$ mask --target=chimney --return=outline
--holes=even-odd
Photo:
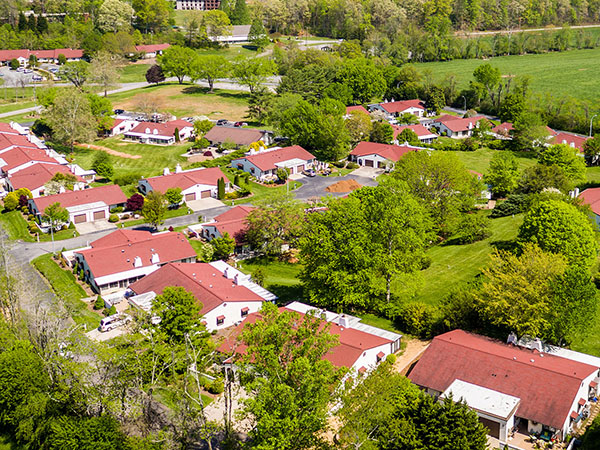
[[[225,278],[230,278],[228,277],[229,269],[230,268],[225,268],[223,272],[223,274]]]
[[[234,278],[233,278],[235,285],[239,285],[240,283],[239,274],[235,274]]]
[[[165,167],[163,170],[163,176],[169,175],[170,173],[170,171],[168,167]]]
[[[59,193],[61,194],[66,192],[66,191],[65,187],[61,185],[59,189]]]
[[[153,253],[151,257],[151,263],[153,264],[157,264],[161,261],[160,260],[158,253]]]
[[[347,328],[348,326],[348,322],[346,317],[345,314],[343,314],[339,316],[339,318],[338,323],[340,327]]]
[[[142,267],[142,261],[140,257],[138,256],[136,256],[134,260],[134,267]]]
[[[175,168],[175,173],[181,173],[182,171],[181,165],[178,162]]]

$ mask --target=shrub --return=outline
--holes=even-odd
[[[98,295],[94,303],[93,307],[95,310],[99,310],[104,308],[105,306],[105,302],[103,298],[99,295]]]
[[[73,230],[76,229],[75,224],[72,222],[70,222],[68,228]]]
[[[113,304],[108,311],[108,314],[111,315],[117,314],[117,310],[115,306]]]
[[[121,216],[121,220],[126,220],[130,218],[130,215],[128,214],[124,214]]]
[[[238,192],[237,190],[239,198],[240,197],[245,197],[251,194],[251,191],[247,188],[242,186]]]
[[[390,354],[386,357],[386,361],[390,364],[392,365],[396,362],[397,358],[395,354]]]
[[[239,187],[240,185],[240,179],[239,174],[236,173],[234,177],[234,183],[233,181],[234,185],[235,185]]]
[[[429,305],[415,302],[404,305],[401,309],[399,315],[396,319],[397,325],[408,333],[423,338],[427,338],[431,337],[435,323],[435,309]]]
[[[62,224],[61,230],[64,231],[68,229],[68,225],[64,224],[63,226]]]
[[[239,193],[236,191],[235,191],[225,194],[225,199],[227,200],[231,200],[239,198]]]
[[[110,212],[111,213],[116,214],[114,213],[119,213],[123,212],[123,208],[124,209],[122,206],[118,206],[111,209]]]
[[[29,213],[29,210],[27,206],[24,206],[20,208],[22,213],[27,214]]]
[[[113,178],[113,183],[122,186],[133,184],[137,184],[138,182],[141,178],[141,174],[133,173],[132,174],[128,174],[117,176]]]
[[[208,392],[216,395],[221,394],[224,392],[224,384],[222,379],[216,379],[210,384],[208,388]]]
[[[358,169],[360,167],[357,163],[353,162],[348,162],[346,166],[346,168],[354,170],[354,169]]]
[[[525,210],[527,202],[527,196],[520,194],[514,194],[508,196],[506,200],[502,202],[497,204],[490,214],[490,217],[493,218],[503,217],[515,214],[519,214]]]
[[[27,216],[27,220],[30,221],[31,221],[35,220],[35,216],[32,214],[30,214]]]
[[[119,216],[116,214],[111,214],[109,217],[108,221],[111,223],[114,223],[119,221]]]
[[[346,161],[335,161],[337,162],[333,162],[333,165],[338,168],[344,168],[346,165]]]
[[[461,141],[460,150],[463,151],[476,151],[479,147],[478,143],[472,138],[469,137]]]
[[[31,234],[35,234],[39,232],[39,229],[35,223],[29,223],[28,225],[28,229]]]
[[[464,244],[471,243],[485,239],[491,235],[489,228],[489,218],[481,214],[465,214],[458,223],[455,234],[452,238],[453,243]]]

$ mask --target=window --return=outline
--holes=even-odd
[[[225,316],[221,315],[216,318],[216,322],[217,326],[220,325],[222,325],[224,322]]]
[[[241,317],[245,317],[247,316],[249,312],[249,308],[247,307],[245,307],[241,309]]]

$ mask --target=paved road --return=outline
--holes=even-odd
[[[303,184],[302,186],[294,191],[295,197],[299,200],[307,200],[315,197],[319,198],[325,196],[342,197],[348,194],[350,192],[338,193],[331,193],[326,191],[326,188],[331,185],[342,180],[348,180],[352,179],[363,186],[375,186],[378,184],[375,179],[357,175],[350,174],[343,177],[332,176],[328,177],[318,176],[310,178],[306,177],[300,180]]]
[[[497,30],[495,31],[482,31],[470,32],[456,31],[455,34],[460,37],[467,37],[487,35],[504,34],[508,34],[524,32],[552,31],[557,31],[564,28],[573,29],[600,28],[600,25],[578,25],[580,26],[557,27],[522,29]]]

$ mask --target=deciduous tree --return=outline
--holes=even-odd
[[[516,159],[512,153],[505,151],[495,153],[490,162],[490,166],[483,179],[485,183],[492,186],[492,189],[495,195],[499,197],[503,197],[512,192],[516,189],[519,176],[518,165]]]
[[[153,83],[158,84],[164,81],[165,81],[165,77],[163,73],[162,69],[159,65],[155,64],[154,63],[147,71],[145,77],[147,82],[149,83]]]
[[[52,129],[53,138],[59,142],[69,146],[72,152],[75,141],[83,142],[88,141],[94,138],[96,133],[96,121],[91,111],[90,103],[86,96],[78,91],[69,89],[57,93],[53,104],[46,111],[44,115],[45,119]]]
[[[183,83],[185,77],[191,75],[191,62],[196,59],[197,55],[192,49],[175,45],[166,49],[163,53],[163,55],[158,57],[157,60],[164,74],[168,76],[175,76],[178,80],[179,84]]]
[[[174,188],[169,188],[165,193],[165,197],[171,206],[178,207],[180,207],[179,206],[183,199],[182,191],[180,187],[176,187]]]
[[[132,19],[134,15],[134,11],[130,4],[120,0],[105,0],[99,8],[97,23],[99,29],[106,33],[109,32],[115,32],[128,30],[130,28]]]
[[[358,110],[356,111],[351,111],[348,118],[347,117],[345,123],[351,143],[355,145],[359,142],[369,140],[371,132],[373,127],[370,116],[366,112]]]
[[[72,83],[76,88],[81,89],[89,77],[90,75],[90,64],[85,61],[81,60],[82,61],[74,61],[65,63],[60,69],[58,73],[60,77],[65,78]]]
[[[113,175],[114,171],[113,167],[112,162],[107,152],[101,151],[97,151],[97,153],[92,164],[92,168],[100,178],[110,179]]]
[[[576,184],[585,181],[586,169],[585,162],[579,155],[579,150],[566,144],[558,144],[556,145],[540,147],[538,151],[538,160],[540,164],[548,166],[555,165],[561,168],[564,172],[566,177],[571,183]]]
[[[250,92],[253,93],[257,90],[259,86],[265,83],[267,79],[275,73],[275,66],[271,60],[260,58],[250,58],[248,59],[239,59],[234,62],[232,71],[235,79],[243,86],[247,86]]]
[[[159,328],[165,335],[167,340],[177,344],[181,344],[185,341],[185,336],[201,328],[200,321],[200,311],[202,306],[192,293],[186,290],[182,287],[166,287],[161,294],[154,299],[152,308],[152,312],[160,318]]]
[[[226,231],[223,236],[216,238],[212,239],[210,242],[213,248],[213,252],[212,256],[213,260],[220,260],[222,259],[227,260],[234,252],[236,244],[235,239],[229,235]]]
[[[164,195],[156,191],[152,191],[147,194],[142,209],[142,214],[146,222],[156,229],[160,225],[165,222],[164,221],[166,210],[166,201]]]
[[[194,80],[206,80],[209,86],[209,93],[213,92],[215,79],[226,77],[230,71],[230,64],[224,57],[217,55],[198,55],[193,61],[190,76]]]

